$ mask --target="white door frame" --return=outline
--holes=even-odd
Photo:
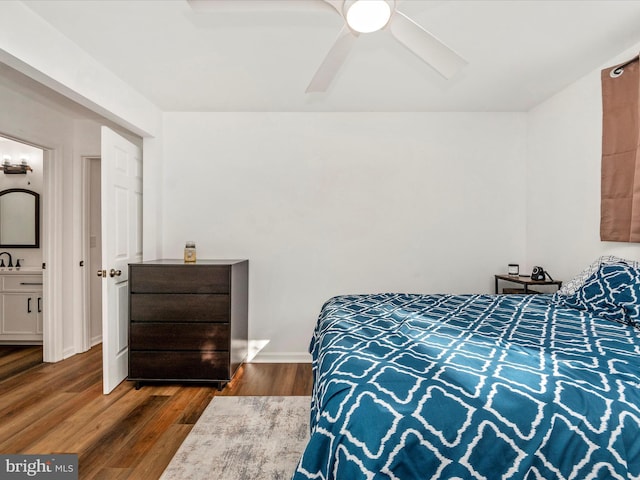
[[[15,136],[3,131],[2,136],[43,150],[43,188],[41,196],[42,208],[41,207],[42,220],[41,240],[43,264],[45,268],[42,273],[43,279],[43,297],[44,301],[43,316],[43,362],[56,362],[64,359],[63,342],[63,334],[62,291],[64,286],[62,279],[62,244],[63,193],[62,182],[63,174],[62,145],[51,145],[47,146],[45,142],[33,138],[27,139]]]
[[[92,265],[90,259],[90,245],[89,230],[90,220],[89,201],[92,193],[89,188],[90,182],[90,173],[89,162],[97,160],[100,161],[100,156],[94,155],[81,156],[82,197],[82,206],[81,210],[82,226],[82,251],[81,256],[83,264],[82,289],[82,316],[83,320],[81,330],[81,341],[82,351],[89,350],[93,345],[91,334],[91,292],[90,285],[91,281],[96,275],[96,269],[91,269]]]
[[[44,156],[43,167],[44,171],[42,200],[43,224],[42,238],[43,252],[43,296],[45,306],[43,310],[43,362],[56,362],[64,359],[63,344],[63,328],[62,297],[63,281],[62,268],[63,260],[62,248],[63,189],[62,180],[63,176],[62,167],[61,149],[52,149],[45,147],[39,147],[44,149]]]

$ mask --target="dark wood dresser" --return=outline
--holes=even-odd
[[[129,264],[129,380],[135,381],[138,389],[142,382],[170,381],[179,382],[216,382],[221,389],[233,376],[236,370],[247,357],[248,337],[248,260],[199,260],[193,264],[186,264],[181,260],[155,260]]]

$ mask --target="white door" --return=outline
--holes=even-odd
[[[110,392],[128,376],[128,264],[142,260],[142,158],[140,149],[108,128],[102,126],[101,167],[102,267],[98,272],[102,279],[103,369],[103,390],[105,394]]]

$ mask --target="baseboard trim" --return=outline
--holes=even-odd
[[[251,359],[249,363],[311,363],[312,359],[311,355],[306,352],[259,352],[256,356]]]
[[[69,347],[63,350],[63,360],[71,357],[75,355],[80,352],[77,352],[74,347]]]

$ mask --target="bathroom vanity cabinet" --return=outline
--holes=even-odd
[[[0,271],[0,343],[11,344],[42,344],[42,333],[43,291],[42,272],[38,270],[31,271],[27,270]]]

